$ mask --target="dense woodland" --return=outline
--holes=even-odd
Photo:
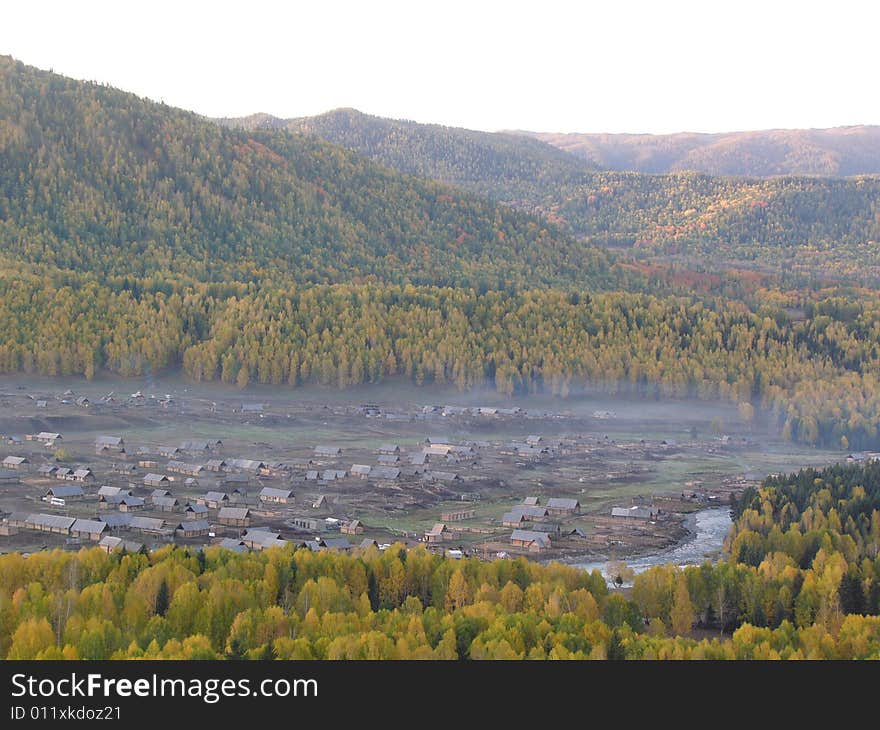
[[[258,135],[223,129],[203,118],[105,87],[69,80],[0,57],[0,238],[3,253],[19,261],[93,273],[97,277],[188,277],[203,281],[250,281],[272,276],[286,282],[331,283],[377,279],[387,282],[485,287],[528,286],[566,282],[590,288],[609,277],[609,258],[602,250],[576,241],[543,221],[441,184],[404,176],[316,138],[288,134]]]
[[[809,444],[855,449],[880,447],[878,379],[880,375],[880,298],[867,296],[861,301],[829,296],[806,305],[804,319],[791,319],[766,291],[767,305],[753,309],[720,297],[662,296],[617,292],[595,294],[549,290],[480,293],[467,289],[382,285],[319,285],[284,288],[251,284],[195,284],[175,288],[162,280],[97,282],[59,273],[54,281],[16,269],[0,275],[0,326],[7,334],[0,346],[0,372],[95,376],[103,369],[129,377],[178,368],[196,381],[219,380],[242,388],[253,382],[292,386],[314,383],[344,387],[398,376],[416,383],[451,384],[461,389],[489,385],[509,395],[540,391],[565,396],[578,385],[597,384],[608,392],[635,392],[647,397],[693,397],[737,403],[748,425],[758,408],[772,415],[785,438]]]
[[[663,175],[596,169],[613,165],[590,163],[526,138],[371,117],[352,110],[339,110],[315,117],[282,121],[262,116],[222,122],[256,130],[291,129],[333,142],[402,172],[443,181],[542,216],[590,243],[624,249],[640,256],[674,257],[711,269],[726,261],[770,269],[800,278],[830,277],[876,283],[880,280],[880,178],[867,176],[839,179],[787,175],[770,179],[706,175],[693,172]]]
[[[523,558],[484,562],[474,558],[458,560],[396,545],[382,552],[371,547],[350,555],[284,547],[243,555],[215,547],[197,551],[169,545],[149,554],[107,553],[98,548],[0,556],[0,657],[11,659],[93,659],[154,658],[177,659],[680,659],[880,659],[880,464],[864,467],[837,467],[776,478],[745,494],[736,506],[737,520],[727,543],[731,557],[719,563],[692,567],[658,566],[636,576],[631,591],[609,589],[601,574],[558,564],[539,565]]]

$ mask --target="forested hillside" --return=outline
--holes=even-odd
[[[524,210],[541,215],[590,243],[626,249],[640,255],[682,258],[692,264],[713,269],[726,262],[757,266],[778,273],[853,279],[874,284],[880,281],[880,177],[843,179],[792,176],[770,179],[713,176],[693,173],[653,175],[596,170],[594,164],[561,155],[529,138],[383,119],[341,109],[312,118],[280,120],[262,114],[240,120],[221,120],[227,125],[248,128],[289,129],[316,136],[355,151],[393,169],[454,184]]]
[[[3,56],[0,69],[0,253],[20,261],[92,273],[102,277],[186,277],[203,281],[263,279],[267,275],[303,283],[368,280],[500,287],[512,285],[565,282],[592,287],[608,277],[609,259],[600,251],[559,233],[546,223],[439,184],[400,175],[332,145],[302,136],[224,130],[200,117],[109,88],[75,81],[28,67]]]
[[[349,554],[284,547],[243,555],[215,547],[199,550],[167,546],[149,554],[108,553],[98,548],[0,556],[0,658],[13,659],[645,659],[880,659],[880,465],[836,467],[777,478],[743,495],[729,540],[729,558],[695,567],[658,566],[636,576],[630,594],[608,588],[602,575],[554,563],[541,565],[522,558],[485,562],[475,558],[459,560],[395,544],[381,553],[374,546]]]
[[[880,173],[880,126],[852,126],[823,129],[782,129],[711,134],[689,133],[663,134],[610,134],[518,132],[523,135],[543,141],[572,154],[601,169],[653,173],[697,171],[712,175],[764,177],[782,175],[848,176]]]
[[[224,129],[206,119],[100,86],[72,81],[4,59],[0,63],[0,323],[6,336],[0,344],[0,371],[93,377],[104,370],[128,376],[178,368],[196,380],[218,380],[245,388],[249,383],[353,385],[393,376],[466,388],[485,384],[509,395],[544,390],[564,397],[572,387],[597,382],[611,393],[626,388],[647,396],[721,397],[748,408],[763,405],[788,439],[838,448],[880,448],[877,380],[880,375],[880,302],[870,289],[776,290],[758,278],[698,276],[623,261],[565,234],[546,222],[450,187],[400,174],[326,142],[286,131]],[[648,245],[638,231],[656,229],[683,250],[703,235],[709,256],[714,225],[749,251],[755,231],[773,231],[764,249],[777,250],[822,232],[831,253],[842,251],[877,223],[876,181],[805,180],[739,181],[701,176],[654,178],[634,174],[588,173],[597,193],[580,200],[594,219],[591,240]],[[475,136],[472,143],[501,174],[516,177],[514,147]],[[836,256],[837,269],[870,275],[872,256]],[[538,165],[561,155],[537,143],[519,180],[530,179]],[[426,161],[454,139],[426,147]],[[758,227],[738,226],[743,210]],[[710,211],[693,212],[711,199]]]

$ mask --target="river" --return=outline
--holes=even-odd
[[[731,525],[729,507],[705,509],[695,513],[693,529],[694,533],[687,541],[676,547],[651,555],[622,560],[637,573],[640,573],[655,565],[671,563],[680,566],[701,564],[707,560],[717,559],[725,537]],[[589,571],[597,569],[607,577],[605,570],[609,560],[593,562],[584,562],[570,561],[571,564]]]

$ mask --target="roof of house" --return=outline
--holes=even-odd
[[[51,474],[56,471],[58,467],[50,464],[43,464],[38,469],[38,473],[47,474]]]
[[[212,444],[206,441],[185,441],[181,443],[180,449],[187,451],[203,451],[212,449]]]
[[[26,457],[12,456],[8,456],[3,459],[3,464],[18,465],[30,463]]]
[[[329,549],[347,550],[352,547],[347,537],[326,537],[318,540],[319,546]]]
[[[131,514],[127,513],[113,512],[101,516],[100,520],[108,524],[111,528],[115,528],[129,526],[133,518]]]
[[[508,512],[502,515],[502,523],[512,523],[510,522],[520,523],[526,521],[525,516],[520,512]]]
[[[271,531],[267,528],[252,528],[245,533],[246,539],[251,542],[255,542],[265,547],[268,547],[277,545],[281,546],[287,543],[279,534]]]
[[[214,459],[206,461],[206,467],[210,469],[214,469],[221,468],[227,466],[227,462],[222,459]]]
[[[84,519],[77,519],[73,524],[71,528],[71,532],[97,533],[101,533],[109,529],[107,522]]]
[[[137,552],[143,547],[143,543],[135,541],[126,540],[117,536],[106,535],[97,543],[101,546],[114,550],[123,548],[130,552]]]
[[[380,454],[376,460],[381,464],[395,464],[400,461],[400,457],[396,454]]]
[[[224,507],[219,510],[218,515],[218,519],[233,519],[242,520],[250,517],[250,510],[245,507]]]
[[[523,499],[523,505],[528,506],[536,506],[540,505],[540,498],[536,496],[530,496]]]
[[[570,509],[575,509],[580,507],[580,503],[577,499],[569,498],[550,498],[547,502],[547,508]]]
[[[198,519],[194,520],[188,520],[178,523],[175,529],[185,532],[203,532],[209,530],[210,528],[208,521],[203,519]]]
[[[61,498],[76,496],[83,496],[84,493],[81,487],[77,485],[59,485],[51,487],[47,490],[47,495],[51,494],[53,496]]]
[[[170,481],[166,475],[162,475],[153,473],[149,473],[143,477],[143,483],[155,483],[166,482]]]
[[[372,467],[370,465],[358,464],[353,464],[350,470],[351,473],[357,475],[369,475],[371,471]]]
[[[237,474],[224,474],[223,479],[224,484],[249,484],[250,480],[249,476],[246,474],[235,473]]]
[[[265,487],[260,491],[259,496],[279,498],[290,498],[292,494],[292,490],[267,487]]]
[[[372,469],[370,476],[380,479],[397,479],[400,475],[401,469],[396,467],[382,466],[377,466]]]
[[[158,531],[164,527],[165,523],[165,519],[139,516],[133,516],[128,525],[133,529],[140,529]]]
[[[241,459],[237,458],[235,459],[231,459],[226,462],[228,466],[248,471],[258,471],[261,469],[266,468],[266,463],[260,460],[248,459]]]
[[[364,538],[361,542],[358,547],[362,549],[365,549],[371,546],[378,548],[378,544],[376,540],[369,538]]]
[[[650,519],[656,516],[656,509],[643,506],[633,506],[629,507],[613,507],[611,513],[613,517],[631,517],[643,519]]]
[[[92,469],[88,468],[81,468],[74,470],[73,475],[75,477],[82,478],[93,475]]]
[[[431,471],[426,473],[429,477],[441,481],[452,481],[456,480],[460,478],[457,474],[451,472],[439,471],[435,471]]]
[[[306,472],[305,479],[310,480],[317,480],[319,475],[319,474],[317,470],[310,470]]]
[[[397,444],[387,443],[379,446],[379,451],[383,453],[396,453],[400,451],[400,447]]]
[[[219,547],[236,552],[241,553],[247,552],[248,550],[245,544],[241,540],[234,538],[225,538],[218,543]]]
[[[204,514],[208,512],[208,508],[204,505],[196,503],[191,502],[186,505],[185,511],[200,514]]]
[[[443,533],[449,531],[447,525],[444,523],[435,523],[430,530],[427,531],[426,534],[431,535],[438,535]]]
[[[519,541],[527,543],[536,543],[543,547],[550,547],[550,537],[545,533],[529,530],[524,530],[514,529],[510,537],[510,541]]]
[[[164,507],[174,507],[179,506],[179,500],[172,496],[158,496],[153,498],[152,503],[157,506]],[[125,503],[129,503],[128,500],[132,498],[127,498]]]
[[[424,465],[428,460],[428,454],[424,452],[420,452],[418,453],[414,453],[409,455],[409,460],[412,465]]]
[[[145,501],[143,498],[126,494],[121,495],[120,504],[124,504],[130,507],[140,507],[145,506]]]
[[[51,515],[42,513],[29,514],[26,521],[33,524],[56,529],[68,529],[76,522],[75,518],[56,515]]]
[[[43,431],[36,434],[38,440],[62,440],[62,437],[60,433],[48,432]]]
[[[225,492],[213,491],[209,491],[204,494],[204,499],[208,501],[228,501],[229,497]]]
[[[510,511],[515,514],[518,513],[523,515],[528,518],[538,518],[547,517],[549,514],[548,509],[539,505],[534,506],[530,505],[515,505]]]

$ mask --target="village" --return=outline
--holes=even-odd
[[[476,556],[489,560],[520,555],[542,560],[575,555],[609,556],[634,555],[668,547],[688,537],[684,516],[702,508],[726,503],[730,494],[758,482],[766,473],[719,473],[717,477],[681,479],[658,489],[654,469],[665,462],[676,467],[686,454],[736,454],[737,443],[728,436],[700,440],[611,438],[606,432],[616,413],[606,410],[575,414],[505,407],[334,401],[328,404],[176,397],[172,394],[86,395],[74,390],[0,393],[4,429],[0,466],[0,551],[30,552],[55,547],[73,549],[96,544],[106,550],[150,550],[168,543],[197,547],[213,545],[240,552],[288,544],[317,551],[384,548],[396,541],[457,557]],[[11,434],[9,425],[35,429]]]

